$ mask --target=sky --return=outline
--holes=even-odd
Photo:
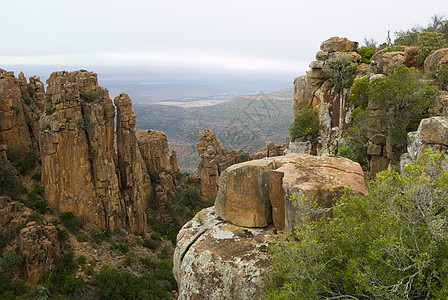
[[[386,41],[388,30],[393,41],[395,31],[418,25],[427,25],[432,17],[437,14],[448,18],[448,6],[445,0],[405,1],[345,1],[237,0],[165,0],[161,1],[147,0],[78,0],[74,1],[58,0],[0,0],[0,46],[0,68],[5,65],[27,65],[135,67],[183,67],[198,70],[213,70],[219,72],[266,72],[296,75],[305,73],[319,48],[321,42],[332,36],[346,37],[362,43],[365,38],[372,38],[381,43]]]

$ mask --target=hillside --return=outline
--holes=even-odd
[[[292,120],[292,89],[289,88],[266,94],[238,96],[227,102],[215,105],[203,107],[193,107],[187,108],[174,106],[138,104],[134,105],[137,123],[136,129],[151,129],[164,131],[167,135],[171,149],[176,149],[181,170],[192,172],[196,172],[198,158],[195,146],[197,142],[198,132],[207,129],[212,129],[216,134],[221,144],[231,149],[242,149],[246,151],[253,152],[265,146],[266,141],[283,142],[288,134],[288,127]]]

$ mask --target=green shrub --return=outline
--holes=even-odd
[[[78,218],[71,212],[65,212],[60,214],[59,219],[64,226],[71,232],[73,233],[77,233],[81,228],[82,225]]]
[[[19,172],[23,175],[27,174],[30,170],[34,168],[38,159],[34,152],[30,151],[24,151],[21,149],[15,146],[9,146],[7,150],[7,155],[8,159]]]
[[[418,41],[419,49],[418,53],[415,58],[420,64],[423,64],[427,56],[433,51],[438,49],[443,48],[446,43],[446,41],[442,33],[426,31],[422,32],[420,36]]]
[[[359,48],[359,54],[361,55],[362,59],[362,63],[364,63],[369,64],[370,62],[371,57],[378,51],[376,50],[378,49],[365,46],[363,46]]]
[[[64,294],[72,295],[76,293],[81,291],[84,287],[84,281],[81,277],[77,277],[74,273],[78,267],[77,263],[73,259],[73,252],[69,252],[62,255],[59,262],[54,266],[52,270],[48,276],[49,284],[53,289]]]
[[[202,201],[197,190],[193,187],[188,187],[188,188],[182,191],[178,194],[176,198],[175,203],[180,206],[189,208],[193,211],[197,210],[201,208],[201,203]]]
[[[7,251],[2,254],[3,262],[3,267],[8,270],[10,271],[14,271],[18,269],[22,264],[24,260],[23,261],[23,257],[17,254],[13,251],[9,250],[10,251]]]
[[[89,103],[97,103],[101,101],[101,99],[96,91],[92,91],[88,92],[81,92],[80,94],[80,98],[85,101]]]
[[[26,105],[31,105],[32,101],[30,97],[27,96],[22,94],[21,97],[21,98],[24,102]]]
[[[150,169],[148,171],[150,178],[151,182],[155,182],[159,180],[159,173],[157,171]]]
[[[161,242],[160,240],[156,240],[151,238],[149,239],[144,239],[143,244],[143,246],[149,249],[153,250],[157,249]]]
[[[87,131],[93,124],[89,117],[84,117],[80,119],[79,119],[77,123],[77,129],[81,131]]]
[[[171,283],[164,280],[158,280],[156,273],[145,273],[141,278],[127,273],[121,273],[113,269],[106,266],[100,272],[94,283],[98,288],[98,296],[102,299],[113,299],[111,300],[120,299],[172,299],[172,296],[170,292],[173,287]]]
[[[87,242],[89,239],[87,235],[85,234],[78,234],[76,237],[77,241],[80,242]]]
[[[294,119],[289,128],[290,136],[292,141],[301,140],[311,140],[315,139],[318,135],[320,127],[320,123],[316,113],[312,111],[310,107],[308,107],[306,103],[303,102],[297,105],[300,105],[299,112]]]
[[[448,212],[447,208],[448,190],[448,170],[442,170],[440,154],[426,153],[419,159],[418,163],[405,167],[402,174],[386,170],[379,174],[375,180],[369,184],[369,195],[343,195],[333,208],[333,218],[323,219],[299,226],[294,234],[294,240],[280,238],[270,248],[273,265],[268,272],[265,288],[267,299],[445,299],[448,294],[448,283],[445,279],[448,275]]]
[[[84,255],[80,255],[77,259],[78,264],[83,265],[85,265],[87,261],[86,262],[86,257]]]
[[[120,251],[123,254],[125,254],[129,252],[129,245],[127,243],[123,242],[118,243],[112,242],[111,249]]]
[[[52,102],[47,96],[47,102],[45,110],[46,115],[50,115],[54,113],[55,112],[55,108],[54,110]]]
[[[62,228],[56,227],[58,240],[63,241],[64,241],[68,238],[68,234],[67,230]]]
[[[32,175],[31,178],[33,180],[37,182],[40,182],[41,180],[41,173],[36,173]]]
[[[158,232],[164,239],[169,240],[174,244],[176,243],[177,234],[181,227],[178,217],[174,208],[173,209],[169,209],[165,212],[162,213],[159,209],[153,209],[149,211],[148,218],[148,223],[150,226],[152,231]]]
[[[349,102],[356,107],[359,107],[363,109],[366,109],[368,105],[369,99],[369,92],[370,82],[368,76],[363,76],[365,77],[357,78],[354,80],[353,87],[350,92],[348,99]]]
[[[357,64],[352,62],[350,55],[340,55],[335,57],[334,57],[327,60],[325,65],[322,70],[324,73],[327,81],[338,89],[351,87],[354,79],[354,74],[357,69]]]
[[[31,299],[32,296],[30,287],[25,284],[24,282],[20,281],[12,281],[10,274],[0,272],[0,299]]]
[[[238,158],[238,162],[244,162],[249,160],[249,156],[247,152],[245,152],[241,149],[237,151]]]
[[[21,194],[19,186],[19,180],[16,169],[14,167],[10,162],[6,161],[0,160],[0,195],[6,195],[16,200]]]
[[[441,83],[442,87],[442,88],[446,89],[448,85],[448,64],[446,64],[441,67],[436,76],[437,80]]]

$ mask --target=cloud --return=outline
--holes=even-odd
[[[71,54],[37,55],[25,56],[0,56],[0,60],[6,65],[44,65],[89,66],[158,66],[181,67],[189,67],[193,66],[197,68],[238,70],[259,71],[287,72],[304,73],[308,68],[308,63],[298,61],[263,58],[235,55],[224,53],[209,53],[199,50],[184,50],[186,51],[170,52],[132,53],[111,53]]]

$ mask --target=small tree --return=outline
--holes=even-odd
[[[426,58],[431,52],[444,47],[446,41],[443,34],[438,32],[430,31],[423,31],[418,40],[418,46],[420,47],[418,53],[416,57],[417,62],[423,64]]]
[[[326,80],[337,88],[339,89],[343,88],[347,88],[351,86],[353,82],[355,72],[357,68],[357,64],[351,61],[350,55],[339,55],[334,57],[327,60],[325,65],[322,69],[325,75]]]
[[[318,135],[320,126],[320,123],[316,113],[312,111],[310,107],[305,103],[307,102],[303,102],[298,104],[299,109],[299,113],[294,119],[293,123],[289,126],[290,136],[292,141],[301,140],[311,140],[315,139]]]

